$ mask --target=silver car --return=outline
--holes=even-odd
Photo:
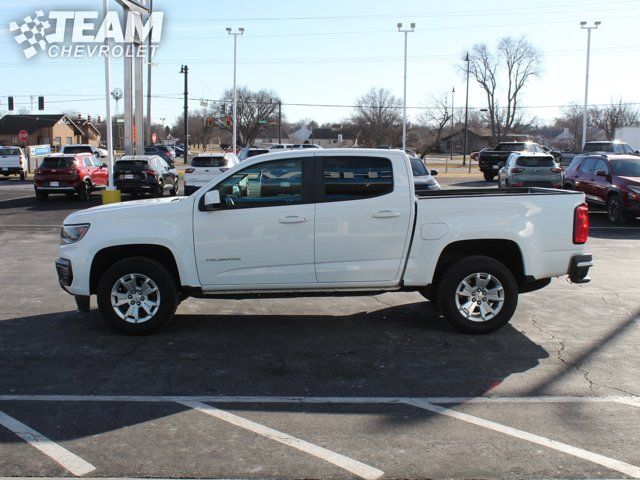
[[[537,187],[562,188],[563,184],[563,171],[557,163],[552,155],[544,153],[532,152],[514,152],[509,156],[505,165],[501,167],[498,173],[498,188],[526,187]]]

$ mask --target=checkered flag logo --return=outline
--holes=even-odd
[[[16,42],[20,45],[24,45],[23,52],[26,58],[30,59],[38,53],[38,48],[44,52],[47,42],[45,36],[46,32],[51,26],[49,20],[44,18],[44,13],[41,9],[35,12],[35,16],[28,16],[23,19],[23,23],[20,25],[16,22],[11,22],[9,26],[9,31],[14,33]]]

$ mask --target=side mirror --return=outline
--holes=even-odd
[[[602,170],[597,170],[595,173],[596,176],[605,177],[607,176],[606,172]]]
[[[221,204],[221,200],[219,191],[217,190],[211,190],[205,194],[204,200],[204,204],[205,208],[209,208],[217,206]]]
[[[430,170],[431,177],[432,176],[437,176],[438,174],[438,170],[432,169],[434,170]]]

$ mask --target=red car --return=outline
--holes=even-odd
[[[621,224],[640,216],[640,158],[634,155],[620,154],[594,153],[596,154],[576,155],[565,172],[564,188],[584,192],[588,203],[593,205],[606,207],[608,219],[611,223]]]
[[[91,154],[87,153],[77,154],[55,154],[45,157],[39,167],[35,172],[34,183],[36,198],[41,201],[46,200],[50,194],[62,193],[70,197],[77,193],[82,200],[90,200],[92,191],[105,188],[108,184],[108,168]]]

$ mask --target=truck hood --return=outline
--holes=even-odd
[[[640,177],[622,176],[618,177],[622,179],[626,182],[627,185],[634,186],[640,186]]]
[[[135,216],[144,219],[147,214],[157,214],[163,211],[170,212],[175,206],[194,200],[190,197],[168,197],[166,198],[160,198],[139,200],[103,205],[82,210],[71,214],[65,219],[64,224],[91,223],[92,220],[105,218],[110,220],[121,218],[125,216]]]

